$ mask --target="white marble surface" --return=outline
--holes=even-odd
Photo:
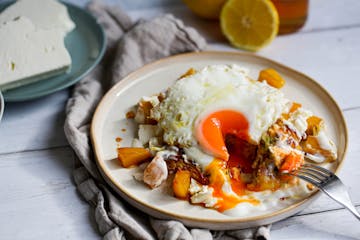
[[[0,239],[99,239],[94,224],[92,210],[78,195],[72,182],[71,175],[74,162],[74,155],[67,143],[63,133],[64,109],[70,90],[64,90],[59,92],[33,101],[18,103],[8,103],[0,127]],[[360,193],[358,183],[360,179],[360,96],[359,92],[360,86],[360,0],[312,0],[310,8],[310,16],[305,27],[298,33],[279,37],[268,47],[262,50],[257,54],[268,57],[297,69],[316,79],[333,95],[343,110],[348,124],[350,138],[347,158],[340,175],[349,188],[354,202],[360,209]],[[272,234],[272,239],[360,239],[360,224],[346,210],[323,195],[312,206],[296,216],[274,224]],[[186,24],[196,27],[207,39],[209,43],[208,50],[238,51],[227,44],[216,23],[203,21],[193,16],[182,4],[180,0],[126,0],[122,1],[108,0],[109,4],[118,4],[125,8],[133,19],[148,18],[169,12],[182,19]],[[84,6],[87,0],[73,1],[71,2]]]

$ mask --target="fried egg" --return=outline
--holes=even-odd
[[[280,90],[272,87],[266,83],[253,80],[249,77],[247,69],[234,65],[212,65],[184,77],[175,82],[167,91],[164,99],[156,97],[156,103],[151,103],[151,119],[156,120],[157,126],[139,127],[139,137],[144,136],[151,150],[150,134],[143,134],[144,129],[159,128],[162,135],[161,144],[180,147],[185,153],[183,158],[191,160],[201,167],[202,171],[206,173],[209,181],[208,185],[202,185],[192,178],[189,190],[191,203],[198,204],[212,208],[231,216],[252,216],[286,207],[310,194],[311,190],[301,181],[296,184],[286,184],[278,189],[254,191],[247,187],[248,181],[242,177],[250,176],[245,167],[252,168],[252,162],[242,162],[242,156],[236,156],[229,146],[231,157],[225,143],[225,136],[230,134],[257,148],[263,135],[279,119],[301,139],[306,133],[308,126],[307,119],[314,114],[302,108],[289,112],[293,103],[285,97]],[[325,152],[327,155],[336,156],[336,149],[334,145],[322,131],[324,130],[319,128],[320,133],[316,137],[317,148],[312,149],[314,154],[307,154],[317,161],[324,161],[324,156],[317,154]],[[232,166],[234,162],[243,164],[241,170],[243,175],[237,178]],[[284,151],[285,147],[281,146],[275,146]],[[284,119],[283,114],[288,114],[288,118]],[[295,149],[289,146],[289,152]],[[158,145],[157,149],[164,149]],[[234,167],[240,172],[240,168]],[[165,154],[166,150],[161,150]]]
[[[267,83],[255,81],[249,78],[247,70],[236,65],[213,65],[204,68],[194,74],[181,79],[168,89],[166,98],[163,102],[153,109],[152,114],[164,131],[164,141],[170,145],[178,145],[190,151],[194,160],[203,165],[204,154],[221,159],[227,160],[229,155],[226,149],[223,136],[230,133],[255,144],[259,143],[262,134],[279,118],[281,114],[289,109],[290,102],[281,91],[268,85]]]

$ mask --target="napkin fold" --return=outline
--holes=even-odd
[[[77,159],[76,168],[73,173],[74,181],[80,194],[93,208],[98,231],[105,240],[144,239],[168,239],[172,240],[179,239],[189,240],[234,239],[270,239],[269,231],[270,225],[251,229],[227,231],[211,231],[207,229],[189,229],[180,222],[171,220],[160,220],[151,217],[129,205],[119,196],[113,192],[100,175],[95,162],[89,132],[91,120],[96,107],[104,93],[112,86],[128,74],[145,64],[174,54],[193,51],[200,51],[205,48],[206,42],[194,29],[187,27],[179,20],[170,15],[161,16],[148,21],[141,20],[135,23],[120,8],[106,6],[97,1],[89,2],[88,9],[97,19],[104,28],[107,40],[107,46],[105,56],[99,65],[73,88],[72,96],[68,101],[66,108],[66,118],[64,128],[65,134],[70,145],[76,153]]]

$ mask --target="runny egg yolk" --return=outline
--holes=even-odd
[[[218,200],[215,207],[221,212],[232,208],[242,202],[247,202],[254,205],[259,204],[259,200],[241,198],[240,196],[244,195],[246,188],[246,184],[241,181],[241,179],[235,179],[229,176],[228,168],[238,164],[245,165],[249,165],[247,159],[243,159],[235,154],[230,155],[226,147],[225,140],[226,135],[230,134],[235,136],[238,138],[246,140],[248,139],[248,134],[249,124],[245,116],[240,112],[233,110],[220,110],[210,114],[200,122],[196,131],[196,136],[201,147],[206,151],[214,156],[214,160],[207,166],[206,171],[209,175],[210,182],[209,186],[213,188],[213,196],[217,198]],[[224,188],[225,184],[229,184],[233,193],[224,192]]]
[[[260,202],[256,199],[250,198],[244,199],[246,198],[240,198],[241,195],[243,195],[246,189],[246,185],[240,180],[230,179],[227,169],[227,162],[223,160],[215,158],[209,165],[206,169],[206,171],[210,176],[209,178],[210,182],[209,187],[213,187],[213,196],[217,198],[218,200],[215,206],[216,209],[221,212],[230,209],[234,207],[238,204],[242,202],[247,202],[251,204],[256,205]],[[230,184],[232,191],[238,195],[223,192],[223,187],[226,182]]]
[[[200,123],[196,130],[196,137],[201,147],[206,151],[216,157],[227,161],[229,158],[229,154],[226,147],[225,143],[224,138],[227,134],[232,134],[242,139],[248,139],[248,134],[249,124],[245,116],[241,113],[237,111],[233,110],[220,110],[210,114],[204,119]]]

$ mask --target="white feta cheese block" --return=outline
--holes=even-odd
[[[0,48],[0,90],[5,90],[33,82],[66,71],[69,67],[71,63],[71,58],[64,45],[63,38],[63,32],[59,29],[42,29],[36,28],[34,24],[26,17],[19,17],[14,20],[0,24],[0,37],[1,41]]]
[[[75,24],[71,19],[66,8],[67,7],[55,0],[19,0],[1,12],[0,17],[0,23],[11,21],[19,17],[23,16],[28,18],[37,28],[41,28],[49,30],[52,29],[58,29],[62,31],[64,36],[75,28]]]

